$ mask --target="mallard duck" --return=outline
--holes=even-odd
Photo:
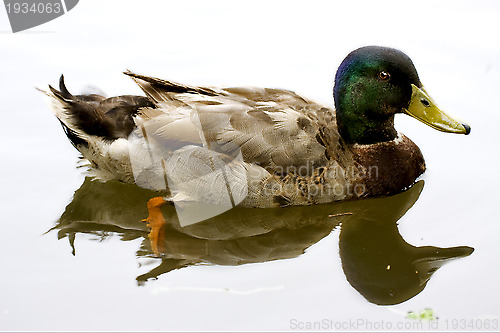
[[[177,203],[193,201],[204,202],[206,207],[229,202],[230,206],[253,207],[270,207],[317,204],[363,197],[387,195],[399,192],[411,186],[425,170],[424,158],[418,146],[394,128],[394,116],[398,113],[405,113],[440,131],[465,134],[470,134],[470,126],[453,119],[438,108],[423,87],[411,59],[401,51],[388,47],[368,46],[353,50],[342,62],[336,73],[334,90],[335,110],[314,102],[288,90],[246,87],[220,88],[190,86],[126,71],[147,96],[122,96],[107,98],[100,95],[74,95],[69,92],[61,75],[59,91],[49,85],[54,111],[69,139],[88,162],[89,170],[95,177],[104,180],[112,179],[167,192],[166,198]]]

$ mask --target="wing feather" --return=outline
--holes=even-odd
[[[155,103],[157,108],[154,112],[145,108],[139,116],[146,120],[154,120],[165,121],[165,126],[158,127],[157,134],[166,136],[171,130],[175,132],[176,137],[181,136],[183,132],[180,120],[171,121],[166,119],[160,120],[163,116],[157,116],[158,109],[175,118],[191,119],[196,118],[199,123],[201,134],[207,143],[214,142],[220,146],[227,144],[236,145],[241,151],[245,162],[257,164],[272,173],[282,173],[287,168],[309,166],[308,175],[313,169],[327,164],[327,140],[331,144],[339,143],[333,111],[323,106],[307,100],[291,91],[265,88],[241,87],[219,89],[188,86],[126,72],[127,75],[131,76]],[[193,133],[186,131],[186,141],[192,140]],[[318,139],[327,132],[330,138]],[[174,130],[177,121],[179,128]]]

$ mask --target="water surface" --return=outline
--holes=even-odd
[[[0,330],[299,330],[325,323],[327,329],[380,329],[381,322],[408,329],[441,328],[470,330],[500,317],[498,222],[498,125],[500,121],[497,97],[500,51],[495,32],[499,31],[498,5],[481,1],[466,5],[453,2],[425,3],[408,8],[391,1],[383,12],[392,19],[369,25],[379,8],[370,3],[296,5],[280,2],[247,8],[230,3],[161,6],[153,2],[142,7],[123,1],[119,16],[114,1],[106,9],[99,2],[83,1],[68,14],[42,26],[51,33],[0,34],[0,79],[2,126],[0,133],[1,178],[0,205],[3,214],[1,240]],[[429,167],[422,181],[399,196],[341,204],[232,214],[184,229],[178,226],[171,206],[162,211],[169,222],[159,256],[152,251],[147,228],[141,220],[147,217],[145,204],[154,193],[122,184],[91,182],[77,166],[78,156],[36,88],[56,83],[61,72],[65,74],[69,90],[79,93],[96,86],[111,95],[141,93],[121,72],[126,69],[193,84],[269,86],[287,88],[331,105],[333,73],[347,52],[359,46],[374,44],[398,47],[411,56],[427,89],[443,109],[466,120],[473,127],[469,137],[440,133],[404,115],[396,118],[396,127],[419,145]],[[407,317],[409,311],[420,314],[428,307],[439,320],[421,322]],[[418,24],[418,29],[395,29],[423,19],[437,24]],[[147,23],[133,24],[123,17],[148,17]],[[350,27],[348,35],[339,33],[339,26]],[[1,30],[8,30],[7,22],[0,16]],[[357,24],[353,26],[352,13],[357,12]],[[462,320],[477,326],[461,327]]]

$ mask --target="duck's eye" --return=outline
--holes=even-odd
[[[390,78],[390,74],[387,72],[383,70],[379,72],[379,78],[384,81],[389,79]]]

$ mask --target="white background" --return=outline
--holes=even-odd
[[[498,105],[500,1],[189,1],[108,1],[85,0],[60,18],[22,33],[11,34],[5,10],[0,9],[0,159],[0,208],[4,215],[0,240],[0,329],[5,330],[257,330],[289,330],[290,320],[311,321],[327,318],[339,322],[362,318],[395,322],[403,319],[406,312],[432,307],[441,319],[498,318],[500,309],[498,288],[499,226],[497,218],[499,173],[498,129],[500,122]],[[238,267],[197,267],[176,271],[140,289],[131,277],[137,275],[136,247],[115,239],[102,243],[81,240],[77,257],[72,257],[65,241],[58,242],[53,235],[41,235],[52,226],[84,178],[74,166],[78,156],[35,87],[55,85],[63,72],[69,89],[75,93],[100,88],[109,95],[142,93],[121,71],[128,70],[190,84],[235,86],[244,85],[286,88],[331,105],[334,72],[347,53],[362,45],[381,45],[399,48],[411,57],[427,90],[443,109],[471,124],[472,132],[468,137],[441,133],[403,115],[397,117],[396,127],[419,145],[427,161],[426,185],[421,198],[400,224],[400,232],[410,244],[444,246],[469,245],[477,249],[471,257],[454,262],[437,272],[424,291],[409,301],[394,307],[379,307],[365,301],[346,281],[339,264],[336,234],[322,240],[297,259]],[[243,295],[219,292],[225,288],[238,290],[271,289],[267,291]]]

